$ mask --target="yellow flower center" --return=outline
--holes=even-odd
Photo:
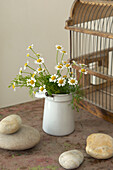
[[[37,59],[37,62],[41,63],[39,62],[43,61],[41,59]]]
[[[63,81],[62,79],[58,81],[60,82],[58,83],[63,84],[64,79]]]
[[[66,67],[69,67],[70,65],[71,64],[66,64]]]
[[[38,71],[42,71],[42,68],[38,68]]]
[[[40,91],[43,91],[44,89],[44,87],[42,87],[41,86]]]
[[[64,61],[64,64],[66,64],[66,61]]]
[[[73,74],[73,72],[70,73]]]
[[[26,68],[27,64],[27,63],[25,63],[24,65]]]
[[[34,77],[36,75],[34,74],[31,76]]]
[[[81,72],[85,72],[85,69],[81,69]]]
[[[64,53],[66,53],[66,51],[61,51]]]
[[[60,65],[58,65],[57,68],[62,68],[62,66]]]
[[[70,80],[71,83],[75,83],[75,80],[73,79]]]
[[[29,50],[30,49],[33,47],[29,46]]]
[[[34,80],[31,80],[30,83],[33,84],[34,84]]]
[[[36,54],[36,56],[40,56],[40,54]]]
[[[57,49],[61,49],[61,46],[57,46]]]
[[[62,65],[64,64],[60,63],[61,66],[64,66]]]
[[[64,75],[63,78],[66,78],[68,76]]]
[[[52,76],[51,79],[54,80],[56,79],[56,76]]]
[[[28,57],[31,55],[28,53],[27,56]]]
[[[13,90],[15,87],[14,83],[12,86]]]

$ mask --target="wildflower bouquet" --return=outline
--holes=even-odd
[[[14,89],[15,92],[17,86],[18,87],[25,87],[29,88],[29,92],[31,96],[32,95],[38,93],[39,95],[44,94],[47,96],[51,96],[54,94],[69,94],[71,93],[73,97],[72,100],[72,107],[76,106],[77,110],[78,109],[77,102],[78,104],[81,98],[82,98],[82,94],[79,83],[83,73],[87,74],[86,69],[84,64],[81,64],[81,68],[82,67],[80,71],[81,72],[79,80],[76,79],[75,75],[72,71],[70,62],[64,61],[64,57],[67,53],[63,48],[61,45],[56,45],[56,63],[55,70],[56,68],[56,73],[51,75],[48,70],[44,62],[44,58],[39,54],[41,53],[36,53],[33,47],[33,44],[26,49],[31,51],[34,55],[33,57],[30,53],[27,53],[27,57],[32,59],[34,60],[35,68],[32,68],[30,65],[28,59],[24,66],[23,70],[22,67],[20,68],[19,73],[14,80],[12,80],[10,85],[8,86],[11,87]],[[76,103],[74,103],[74,99],[76,99]],[[77,64],[74,62],[73,60],[73,64]],[[60,56],[59,58],[59,53],[61,53]],[[65,75],[64,73],[65,71]]]

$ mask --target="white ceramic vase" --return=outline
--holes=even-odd
[[[73,132],[75,128],[74,110],[72,108],[71,104],[70,104],[72,99],[72,95],[64,94],[55,94],[57,95],[53,95],[53,97],[45,97],[44,111],[43,118],[43,127],[42,127],[45,133],[56,136],[62,136],[67,135]]]

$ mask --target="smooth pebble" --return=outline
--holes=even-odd
[[[82,162],[83,162],[84,158],[83,154],[78,150],[69,150],[71,151],[67,151],[61,154],[59,158],[59,163],[63,168],[67,169],[71,169],[78,168]]]
[[[87,139],[87,143],[86,150],[87,154],[88,154],[93,157],[99,159],[107,159],[112,157],[113,155],[113,138],[110,136],[106,134],[100,133],[96,133],[89,135]]]
[[[10,115],[6,117],[0,121],[0,133],[5,134],[11,134],[16,132],[20,129],[22,122],[21,117],[18,115],[13,114],[11,115]]]
[[[39,131],[32,127],[26,125],[22,125],[20,129],[17,132],[10,135],[2,134],[0,134],[0,148],[4,149],[13,150],[23,150],[28,149],[33,147],[37,144],[38,144],[40,140],[40,136]]]

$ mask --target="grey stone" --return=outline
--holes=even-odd
[[[21,128],[22,121],[19,115],[11,114],[13,115],[10,115],[6,117],[0,121],[0,133],[5,134],[10,134],[14,133],[19,130],[20,126]]]
[[[59,162],[62,167],[66,169],[73,169],[78,168],[83,161],[84,160],[84,156],[83,155],[80,151],[76,150],[69,150],[71,151],[67,151],[61,154],[59,158]]]
[[[40,135],[38,131],[39,130],[37,130],[32,127],[26,125],[22,125],[20,129],[17,132],[10,135],[0,134],[0,148],[4,149],[13,150],[23,150],[31,148],[37,144],[39,143],[40,139]]]

